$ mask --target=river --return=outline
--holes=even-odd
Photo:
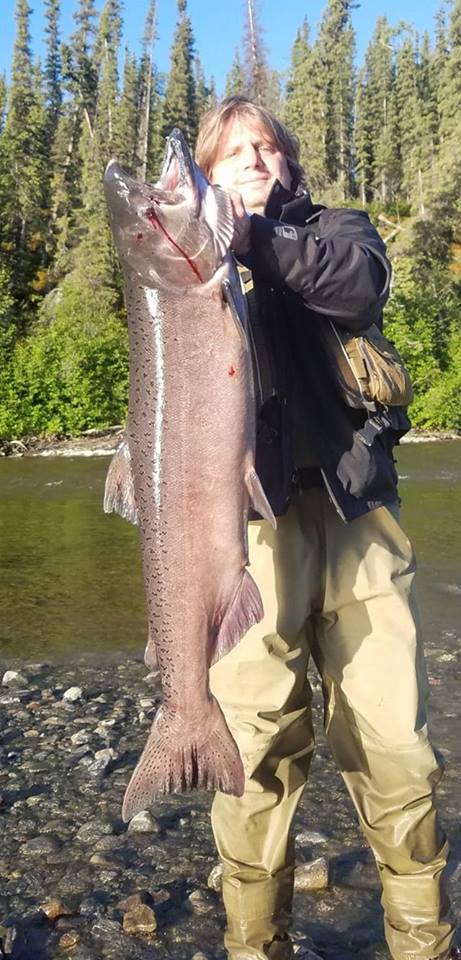
[[[87,653],[105,658],[124,652],[141,653],[147,633],[136,528],[119,518],[102,512],[103,486],[108,463],[107,457],[27,457],[0,459],[0,658],[4,663],[13,659],[58,661]],[[415,545],[419,561],[419,590],[427,640],[434,642],[459,631],[461,603],[461,443],[455,440],[404,445],[398,450],[398,468],[401,479],[402,523]]]

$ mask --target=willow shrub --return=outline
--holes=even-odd
[[[0,376],[0,437],[7,438],[61,434],[75,435],[88,428],[103,428],[123,421],[126,411],[128,387],[128,345],[126,328],[114,309],[110,295],[102,291],[80,290],[68,283],[55,297],[52,310],[47,306],[30,334],[13,344],[5,334],[0,342],[2,369]]]
[[[415,398],[410,409],[410,415],[413,425],[425,429],[461,430],[461,298],[459,286],[446,271],[438,277],[433,273],[430,282],[424,283],[414,275],[411,262],[404,263],[400,262],[397,266],[392,294],[385,312],[385,333],[397,346],[409,370],[413,382]]]

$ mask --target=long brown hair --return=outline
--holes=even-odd
[[[288,160],[294,187],[305,180],[305,173],[299,161],[299,145],[296,137],[267,109],[242,96],[232,96],[226,98],[219,104],[208,111],[201,120],[196,147],[196,159],[206,176],[210,177],[218,151],[220,140],[229,121],[236,116],[247,117],[261,125],[271,140]]]

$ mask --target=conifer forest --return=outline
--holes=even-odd
[[[107,161],[114,155],[141,179],[157,179],[166,136],[174,125],[180,127],[193,145],[201,115],[223,94],[243,93],[274,110],[298,137],[308,186],[316,203],[364,207],[387,243],[394,270],[393,288],[384,324],[409,366],[416,392],[411,414],[415,427],[461,431],[461,0],[444,0],[431,35],[418,36],[410,22],[389,23],[385,16],[378,17],[362,62],[356,61],[352,0],[326,0],[314,39],[306,18],[293,38],[290,68],[283,75],[272,69],[264,41],[264,1],[241,0],[246,24],[223,91],[204,73],[186,0],[177,0],[177,23],[171,46],[169,73],[161,74],[156,65],[156,4],[166,0],[146,0],[146,20],[138,55],[121,47],[123,21],[121,0],[106,0],[97,12],[93,0],[75,0],[73,34],[61,35],[60,0],[45,0],[44,31],[47,49],[41,63],[32,54],[29,0],[16,0],[16,39],[10,73],[0,81],[0,439],[72,434],[123,422],[127,405],[128,353],[121,275],[106,216],[102,176]]]

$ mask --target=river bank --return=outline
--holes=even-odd
[[[63,457],[109,455],[113,453],[123,437],[124,429],[120,424],[104,430],[92,429],[86,431],[78,437],[62,437],[58,436],[44,437],[30,437],[22,439],[6,440],[0,441],[0,456],[22,457],[27,456],[65,456]],[[461,433],[446,431],[427,431],[412,429],[402,440],[402,444],[436,442],[442,440],[461,440]]]
[[[0,670],[0,818],[3,826],[0,868],[0,955],[16,960],[57,960],[67,955],[80,960],[225,960],[222,944],[224,916],[209,817],[211,796],[201,793],[164,798],[150,815],[141,815],[129,827],[121,822],[122,795],[160,699],[159,674],[149,673],[139,659],[83,660],[59,664],[10,662],[8,670]],[[310,960],[312,946],[326,960],[385,960],[378,876],[372,858],[357,827],[352,807],[323,738],[319,680],[311,675],[318,746],[310,782],[295,824],[298,863],[294,917],[296,960]],[[444,650],[429,649],[429,676],[433,692],[431,716],[434,739],[446,755],[447,771],[439,792],[440,805],[453,850],[451,886],[455,909],[461,909],[461,829],[459,825],[459,765],[461,758],[456,717],[461,699],[459,644],[447,637]]]

